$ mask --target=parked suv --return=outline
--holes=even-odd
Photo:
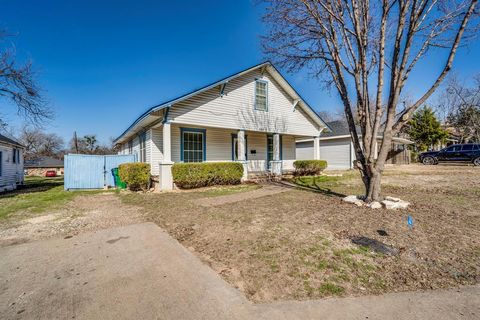
[[[433,151],[421,153],[419,159],[424,165],[435,165],[441,162],[472,162],[476,166],[480,166],[480,144],[460,144],[456,145],[452,145],[443,149],[439,151]]]

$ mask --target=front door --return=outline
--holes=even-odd
[[[267,138],[267,170],[270,170],[271,168],[271,162],[273,159],[273,137],[272,135],[268,135]]]

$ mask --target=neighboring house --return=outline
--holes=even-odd
[[[348,125],[345,121],[335,121],[327,123],[331,131],[321,135],[319,139],[319,154],[317,157],[328,162],[328,169],[352,169],[354,161],[356,158],[351,137],[349,130]],[[387,157],[386,164],[406,164],[410,163],[410,152],[406,146],[414,143],[408,139],[397,137],[393,137],[391,148]],[[314,158],[314,139],[298,139],[296,145],[296,158],[306,160]],[[377,153],[382,137],[381,135],[377,137],[377,143],[376,147]],[[359,127],[356,132],[361,136]]]
[[[300,138],[318,138],[320,134],[327,126],[270,62],[265,62],[240,72],[197,90],[151,108],[134,121],[132,125],[115,140],[121,154],[138,154],[139,161],[151,163],[151,174],[158,177],[161,189],[166,190],[173,188],[171,169],[174,162],[209,162],[238,161],[244,165],[244,179],[248,179],[249,174],[268,173],[279,175],[284,171],[293,170],[293,163],[295,159],[295,141]]]
[[[31,176],[45,176],[47,171],[55,171],[57,175],[63,175],[64,171],[64,161],[51,157],[43,156],[33,159],[25,160],[25,166],[26,175]]]
[[[24,180],[23,156],[24,148],[22,145],[13,139],[7,137],[0,134],[0,192],[16,189],[17,185],[23,184]]]

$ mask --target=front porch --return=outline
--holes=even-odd
[[[151,135],[150,156],[146,158],[151,163],[153,176],[158,175],[160,190],[170,190],[174,187],[171,172],[172,165],[177,162],[226,162],[233,161],[242,162],[244,169],[243,180],[258,176],[282,175],[287,172],[292,172],[295,159],[295,140],[298,136],[264,132],[208,127],[203,127],[172,123],[164,123],[152,128]]]

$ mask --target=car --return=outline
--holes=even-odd
[[[49,170],[45,172],[45,176],[48,177],[56,177],[57,175],[55,170]]]
[[[419,159],[424,165],[435,165],[441,162],[468,162],[472,163],[476,166],[480,166],[480,144],[474,144],[470,143],[468,144],[458,144],[452,145],[438,151],[434,151],[424,152],[420,154]]]

